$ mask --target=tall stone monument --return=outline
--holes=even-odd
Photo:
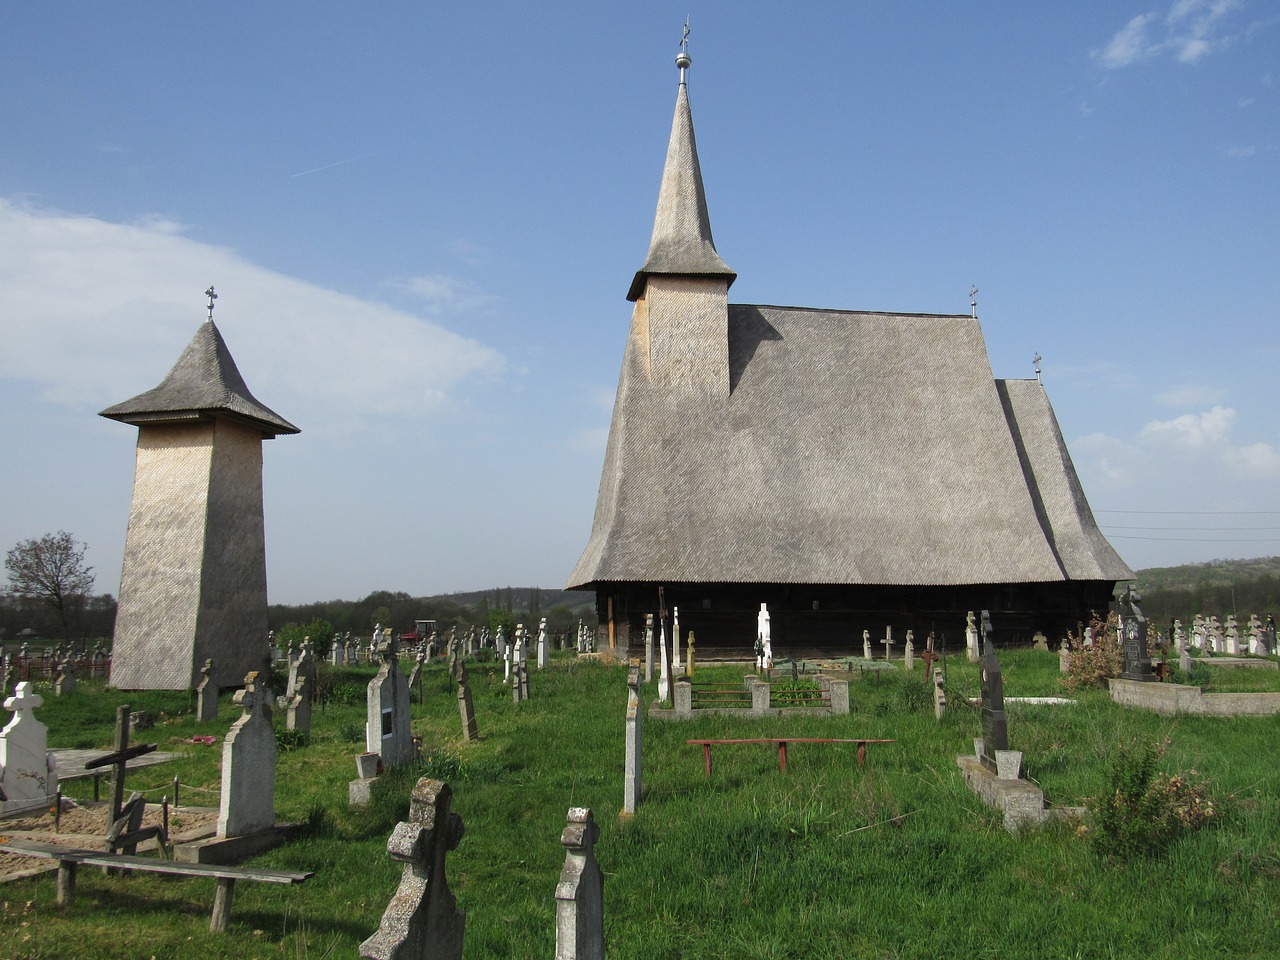
[[[199,678],[199,668],[210,657],[214,662],[213,685],[233,687],[248,673],[266,666],[267,604],[262,481],[262,440],[300,430],[253,398],[212,318],[214,292],[209,288],[209,316],[158,387],[102,411],[100,416],[138,426],[136,469],[119,597],[110,683],[121,689],[191,689]]]
[[[1121,676],[1125,679],[1140,681],[1155,681],[1147,645],[1148,623],[1137,603],[1142,598],[1130,583],[1119,598],[1112,603],[1112,610],[1116,613],[1118,637],[1121,647],[1123,668]]]

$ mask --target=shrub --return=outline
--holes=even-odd
[[[1189,671],[1183,671],[1171,663],[1167,675],[1167,680],[1172,683],[1199,687],[1203,690],[1211,685],[1212,679],[1211,671],[1205,663],[1193,661]]]
[[[1159,745],[1148,743],[1118,744],[1108,758],[1104,794],[1088,804],[1094,823],[1091,837],[1095,850],[1107,858],[1124,862],[1139,857],[1161,856],[1178,837],[1201,827],[1217,815],[1206,783],[1198,779],[1195,771],[1171,775],[1159,771],[1159,762],[1167,747],[1167,741]]]
[[[1058,681],[1068,692],[1081,688],[1106,687],[1108,679],[1120,676],[1122,669],[1122,653],[1117,628],[1117,620],[1114,614],[1109,614],[1104,621],[1095,615],[1091,622],[1092,643],[1086,646],[1084,635],[1068,633],[1068,643],[1067,670]]]

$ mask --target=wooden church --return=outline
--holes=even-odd
[[[649,251],[627,294],[634,303],[590,538],[568,581],[568,588],[595,591],[602,638],[619,653],[642,638],[645,616],[678,609],[682,637],[692,630],[702,651],[751,651],[761,602],[768,604],[776,653],[861,651],[862,631],[943,635],[952,646],[962,643],[967,611],[989,609],[998,640],[1028,639],[1038,629],[1054,639],[1107,606],[1117,582],[1134,575],[1098,529],[1040,380],[995,380],[976,316],[852,311],[728,302],[735,275],[714,247],[687,92],[688,55],[682,51],[677,99]]]

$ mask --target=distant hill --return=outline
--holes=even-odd
[[[1280,616],[1280,556],[1244,560],[1220,560],[1162,568],[1151,568],[1137,571],[1137,586],[1142,596],[1142,608],[1147,618],[1163,629],[1175,617],[1189,624],[1196,614],[1215,615],[1222,619],[1228,614],[1235,614],[1242,623],[1251,614]]]

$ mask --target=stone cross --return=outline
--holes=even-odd
[[[904,666],[906,671],[911,672],[914,668],[914,659],[915,647],[913,637],[913,631],[908,630],[905,644],[904,659]]]
[[[757,631],[761,650],[760,655],[761,659],[756,668],[766,672],[771,669],[773,657],[771,639],[771,619],[766,603],[761,603],[757,619]]]
[[[200,671],[200,679],[196,688],[196,718],[198,722],[204,723],[211,722],[216,719],[217,712],[218,688],[212,681],[213,659],[206,659]]]
[[[886,649],[885,652],[885,660],[888,661],[891,659],[892,637],[892,626],[886,626],[885,638],[882,642]]]
[[[966,616],[966,627],[965,632],[967,653],[969,662],[978,662],[982,654],[979,644],[978,632],[975,621],[974,611],[970,610]]]
[[[1121,676],[1125,679],[1141,681],[1154,681],[1147,645],[1148,623],[1137,604],[1141,598],[1130,583],[1119,598],[1111,604],[1111,611],[1116,614],[1118,638],[1122,646],[1123,670]]]
[[[678,605],[673,608],[672,625],[672,670],[673,678],[682,675],[685,671],[684,664],[681,654],[681,642]]]
[[[465,914],[457,908],[456,899],[449,889],[446,874],[446,854],[457,847],[465,832],[462,819],[450,811],[452,793],[448,784],[422,777],[412,790],[409,819],[398,823],[387,843],[389,857],[404,864],[400,885],[383,915],[378,931],[360,945],[360,957],[366,960],[410,960],[429,957],[441,960],[461,960],[465,927]]]
[[[1226,651],[1229,655],[1236,656],[1240,653],[1238,624],[1235,615],[1229,615],[1227,619],[1226,630]]]
[[[666,627],[665,622],[660,622],[658,638],[660,651],[660,668],[658,688],[659,700],[665,702],[670,698],[671,666],[668,654],[668,645],[666,641]]]
[[[982,746],[978,758],[984,767],[995,773],[996,768],[995,752],[1008,749],[1007,723],[1004,706],[1001,668],[990,638],[991,629],[988,612],[984,610],[982,614],[982,632],[984,643],[984,654],[982,662],[981,678],[982,727],[983,733]]]
[[[0,734],[0,810],[8,803],[15,806],[25,802],[42,801],[55,794],[57,781],[55,756],[47,750],[47,727],[33,716],[33,711],[43,705],[43,698],[35,692],[31,681],[21,681],[16,686],[14,694],[3,701],[4,708],[13,712],[13,716]]]
[[[76,686],[75,667],[73,659],[69,656],[64,658],[61,664],[54,688],[55,696],[74,693]]]
[[[477,741],[479,736],[472,693],[469,687],[467,670],[465,664],[462,664],[459,671],[457,697],[463,736],[467,741]]]
[[[367,685],[366,752],[379,754],[386,768],[412,761],[415,753],[411,735],[409,689],[405,677],[398,669],[398,659],[393,648],[385,658],[376,676]]]
[[[311,694],[308,678],[304,675],[298,678],[293,697],[289,699],[286,717],[286,729],[291,730],[298,730],[305,734],[309,734],[311,721]]]
[[[864,629],[862,634],[863,644],[863,659],[868,660],[872,660],[872,654],[869,630]]]
[[[691,629],[688,634],[686,674],[690,677],[694,676],[695,664],[695,638],[694,633]]]
[[[245,712],[232,726],[223,744],[221,794],[217,831],[219,837],[243,836],[274,828],[275,823],[274,798],[276,759],[276,741],[272,723],[271,692],[256,670],[246,675],[244,688],[236,692],[232,700]]]
[[[547,633],[547,622],[545,617],[540,619],[537,641],[537,665],[538,669],[544,669],[548,666],[549,648]]]
[[[640,677],[638,668],[630,668],[628,675],[628,693],[625,730],[626,730],[624,784],[624,802],[623,811],[626,816],[634,814],[640,802],[642,790],[642,736],[643,714],[640,701]]]
[[[556,960],[605,960],[603,910],[603,876],[593,849],[600,833],[589,808],[569,808],[561,842],[566,849],[565,861],[556,890]]]
[[[652,682],[653,678],[654,652],[654,631],[653,614],[646,614],[645,621],[645,650],[644,683]]]

